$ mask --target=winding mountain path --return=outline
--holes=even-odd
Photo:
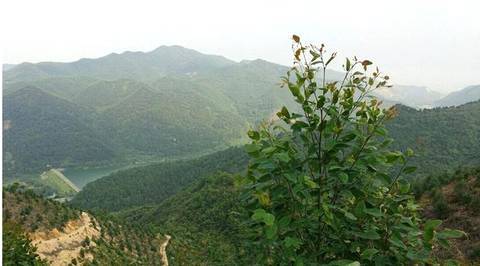
[[[168,266],[168,260],[166,250],[166,248],[171,238],[171,236],[169,235],[165,235],[166,239],[161,245],[160,248],[160,252],[162,263],[163,266]]]

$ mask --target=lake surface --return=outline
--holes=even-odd
[[[100,178],[108,175],[114,172],[132,167],[132,165],[117,165],[115,166],[110,166],[90,168],[65,168],[63,172],[64,175],[75,184],[78,188],[82,189],[85,185]]]

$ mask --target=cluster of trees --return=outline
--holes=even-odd
[[[32,232],[36,230],[50,230],[54,228],[61,230],[64,224],[68,221],[79,217],[80,211],[70,208],[64,204],[50,199],[45,199],[15,182],[14,184],[5,188],[3,192],[3,213],[4,221],[11,221],[17,224],[29,232]]]
[[[3,256],[2,259],[3,265],[13,266],[20,265],[35,265],[33,266],[47,265],[45,261],[42,261],[36,253],[35,254],[36,249],[31,243],[31,242],[25,234],[25,232],[16,224],[9,222],[3,222],[2,237],[2,251]]]
[[[156,231],[173,236],[167,249],[169,262],[174,265],[252,265],[256,263],[251,255],[246,237],[247,233],[244,223],[246,216],[245,209],[239,204],[240,190],[236,185],[237,177],[227,173],[219,173],[203,177],[196,181],[190,186],[157,205],[147,207],[128,209],[117,214],[120,219],[143,225],[153,225]]]
[[[392,149],[405,151],[410,146],[417,155],[409,160],[410,164],[417,167],[417,171],[407,174],[411,180],[417,180],[432,174],[455,169],[461,165],[478,165],[480,161],[479,145],[480,133],[480,102],[474,102],[462,106],[419,111],[403,106],[396,106],[397,116],[393,119],[386,122],[386,131],[393,140]],[[117,210],[128,207],[159,203],[164,199],[182,188],[187,186],[199,177],[217,169],[231,172],[244,170],[248,160],[242,148],[234,148],[191,160],[158,164],[121,171],[91,183],[74,199],[73,203],[84,208],[100,208],[110,210]]]
[[[415,151],[416,155],[415,159],[411,160],[411,164],[417,166],[416,177],[442,173],[463,166],[474,166],[480,164],[480,141],[480,101],[469,103],[456,107],[436,108],[432,109],[418,110],[403,106],[397,106],[399,114],[396,118],[386,123],[389,134],[394,140],[392,144],[392,148],[404,150],[407,147],[411,147]]]
[[[168,162],[133,168],[117,172],[88,184],[77,194],[71,202],[72,205],[80,208],[91,209],[100,209],[110,211],[116,211],[131,207],[152,204],[157,204],[186,187],[194,181],[203,176],[219,171],[225,171],[234,173],[239,172],[244,170],[248,160],[247,156],[241,148],[230,148],[224,151],[215,153],[201,157],[197,159]]]

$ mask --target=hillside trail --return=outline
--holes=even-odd
[[[160,248],[160,252],[162,263],[163,266],[168,266],[168,260],[166,250],[166,248],[171,238],[171,236],[169,235],[165,235],[166,239],[161,245]]]

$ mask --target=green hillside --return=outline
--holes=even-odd
[[[46,165],[63,166],[78,163],[99,163],[109,161],[114,158],[114,152],[107,138],[91,129],[91,122],[94,117],[87,109],[51,95],[37,88],[31,87],[26,87],[4,97],[3,117],[4,121],[4,171],[6,178],[14,177],[17,173],[28,173],[36,169],[44,169]]]
[[[119,218],[134,224],[151,225],[164,234],[172,235],[168,250],[169,262],[173,265],[252,265],[255,261],[248,251],[248,247],[245,243],[246,229],[244,223],[246,213],[239,203],[240,192],[235,183],[235,177],[226,173],[220,173],[201,178],[186,188],[158,205],[134,208],[123,211],[116,214]]]
[[[97,180],[86,185],[74,198],[70,203],[74,206],[85,209],[100,209],[104,210],[115,211],[131,207],[158,203],[173,195],[199,178],[220,171],[224,171],[234,173],[244,170],[247,163],[247,157],[241,148],[231,148],[224,151],[204,156],[198,159],[169,162],[134,168],[116,172],[108,176]]]
[[[203,54],[196,51],[178,46],[162,46],[150,52],[125,52],[121,54],[113,53],[103,57],[95,59],[81,59],[77,61],[68,63],[45,62],[36,64],[26,63],[20,64],[4,72],[4,79],[8,82],[31,81],[48,78],[57,77],[86,76],[94,78],[109,80],[125,79],[146,80],[153,80],[165,75],[203,72],[235,63],[221,56],[207,55]]]
[[[411,163],[418,167],[416,175],[426,175],[455,169],[461,166],[480,164],[480,122],[480,101],[479,101],[456,107],[425,109],[420,111],[403,106],[398,106],[399,115],[393,120],[386,124],[389,131],[390,135],[394,140],[393,147],[399,149],[404,149],[407,147],[414,149],[417,154],[416,158],[412,159]]]
[[[394,140],[393,145],[395,149],[405,150],[409,147],[415,150],[418,156],[408,163],[418,167],[414,177],[419,177],[456,168],[460,166],[480,164],[480,142],[480,101],[455,108],[440,108],[420,111],[402,106],[398,106],[399,115],[387,124],[390,134]],[[247,160],[243,151],[238,148],[228,150],[193,160],[158,164],[149,166],[136,168],[118,172],[89,184],[74,198],[73,203],[84,208],[99,208],[112,211],[145,204],[159,203],[168,196],[189,184],[203,175],[212,173],[218,170],[226,171],[233,170],[239,171],[245,169]],[[452,138],[448,136],[456,136]]]
[[[206,55],[180,47],[163,47],[148,53],[127,53],[110,55],[103,58],[83,60],[71,63],[54,63],[22,64],[4,72],[5,118],[9,134],[5,134],[5,165],[10,174],[20,175],[28,173],[37,174],[48,164],[59,167],[162,160],[166,158],[190,158],[243,143],[246,139],[243,132],[256,123],[270,116],[284,104],[289,104],[288,90],[279,88],[278,82],[286,67],[260,60],[236,63],[217,56]],[[81,129],[76,130],[78,137],[73,138],[66,128],[60,133],[54,129],[65,128],[64,119],[67,114],[74,114],[71,127],[81,124]],[[35,121],[33,126],[21,127],[11,121]],[[57,139],[63,148],[57,151],[51,140]],[[36,92],[26,88],[39,88]],[[90,149],[96,149],[95,155],[91,153]],[[36,137],[25,138],[25,134]],[[25,150],[26,145],[32,152]]]

